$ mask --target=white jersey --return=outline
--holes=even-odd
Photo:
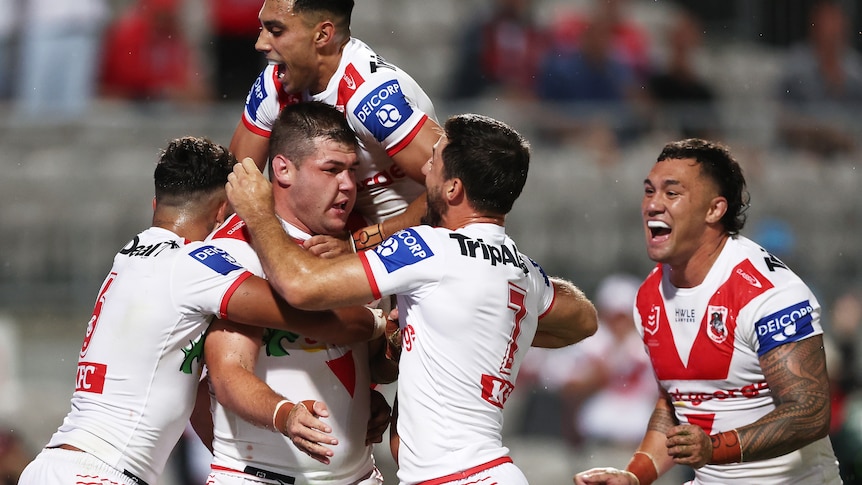
[[[270,65],[259,75],[247,98],[242,120],[246,128],[258,135],[268,137],[283,106],[304,101],[319,101],[334,106],[345,114],[348,123],[357,135],[360,145],[358,156],[356,210],[371,223],[376,223],[402,211],[407,205],[424,192],[424,187],[407,176],[390,158],[410,143],[428,118],[437,121],[434,109],[429,97],[407,73],[385,61],[363,42],[354,38],[345,45],[339,66],[323,92],[313,95],[306,91],[299,95],[289,95],[284,92],[278,78],[277,65]]]
[[[759,358],[778,346],[821,334],[819,303],[804,282],[775,257],[749,239],[738,236],[730,238],[702,283],[695,288],[676,288],[669,281],[669,272],[662,264],[656,267],[641,286],[637,298],[635,319],[660,384],[671,396],[676,416],[680,422],[698,425],[708,434],[728,431],[751,423],[775,409],[772,392],[761,369]],[[798,450],[773,459],[726,465],[707,465],[697,470],[695,484],[802,484],[819,485],[840,483],[836,459],[828,438],[823,438]]]
[[[230,257],[202,242],[189,243],[169,230],[153,227],[139,234],[116,255],[112,269],[101,287],[79,356],[76,385],[71,402],[71,410],[49,442],[48,447],[68,444],[90,453],[112,467],[150,483],[155,483],[191,415],[201,371],[204,332],[214,315],[224,316],[222,310],[238,285],[252,274],[235,264]]]
[[[399,410],[398,427],[400,440],[398,476],[402,483],[412,484],[441,477],[502,459],[509,451],[502,443],[503,406],[514,388],[521,363],[534,338],[539,317],[551,307],[554,295],[553,285],[539,266],[520,252],[501,226],[494,224],[472,224],[457,231],[420,226],[401,231],[386,240],[373,251],[359,252],[375,297],[396,294],[403,340],[397,393]]]
[[[364,444],[370,415],[370,377],[367,343],[339,346],[322,343],[288,331],[266,329],[254,373],[275,391],[294,401],[314,400],[326,402],[331,416],[324,419],[332,428],[332,434],[340,442],[332,448],[334,454],[329,465],[322,464],[303,453],[284,434],[250,424],[214,400],[214,462],[216,467],[242,471],[250,467],[296,478],[296,484],[319,484],[340,485],[351,484],[368,475],[374,468],[371,447]],[[260,260],[249,244],[249,234],[243,221],[234,214],[207,239],[212,244],[228,252],[246,267],[263,277]],[[311,236],[284,222],[287,233],[299,243]]]

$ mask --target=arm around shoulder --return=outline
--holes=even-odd
[[[538,330],[532,344],[533,347],[556,348],[562,347],[576,343],[594,334],[598,327],[597,313],[593,304],[580,289],[570,282],[559,278],[550,278],[556,294],[552,308],[539,320]]]

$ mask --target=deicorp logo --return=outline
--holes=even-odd
[[[425,241],[412,229],[406,229],[397,233],[380,244],[375,251],[379,256],[387,272],[391,273],[398,269],[415,263],[430,257],[434,254],[430,249]]]
[[[374,136],[379,141],[383,141],[405,120],[409,119],[413,111],[406,99],[397,80],[390,80],[374,89],[360,101],[359,105],[354,109],[353,113],[359,120]]]

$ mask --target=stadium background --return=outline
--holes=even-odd
[[[169,104],[135,105],[97,100],[86,118],[58,125],[16,120],[9,106],[0,105],[0,414],[0,419],[37,450],[62,421],[74,383],[76,355],[92,308],[94,296],[116,250],[151,221],[152,168],[159,150],[169,139],[186,134],[205,136],[227,145],[242,107],[236,103],[214,103],[185,110]],[[712,34],[699,63],[718,93],[723,136],[746,171],[753,199],[745,234],[763,242],[810,283],[825,306],[847,287],[862,283],[862,188],[858,155],[824,159],[782,147],[775,138],[775,83],[788,45],[805,33],[800,14],[810,2],[773,0],[691,1]],[[534,156],[527,188],[506,223],[522,250],[541,262],[550,273],[567,276],[590,293],[602,276],[621,270],[643,275],[653,266],[645,255],[638,211],[643,179],[669,135],[656,129],[619,148],[617,162],[603,165],[590,147],[534,144]],[[352,33],[375,47],[380,54],[411,73],[435,100],[438,118],[469,111],[491,115],[512,124],[530,138],[534,133],[533,121],[524,106],[489,97],[455,104],[442,98],[461,28],[479,0],[358,0]],[[514,434],[506,439],[518,449],[529,448],[522,464],[535,483],[551,483],[537,477],[565,476],[568,469],[563,446],[549,439],[527,442]],[[675,3],[662,1],[633,0],[630,13],[657,37]],[[859,48],[861,10],[855,2],[845,1],[854,23],[855,46]],[[566,2],[546,0],[537,2],[540,17],[553,15],[553,7]],[[190,30],[202,32],[201,19],[194,15],[195,0],[190,3]],[[392,469],[386,451],[377,452],[385,471]],[[507,414],[517,421],[519,394]]]

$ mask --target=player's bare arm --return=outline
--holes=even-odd
[[[330,311],[303,311],[290,306],[270,285],[265,279],[252,276],[243,281],[231,297],[227,307],[227,317],[235,322],[248,325],[292,331],[317,340],[337,345],[366,341],[382,335],[386,321],[382,316],[378,319],[373,312],[363,306],[345,307]]]
[[[822,336],[817,336],[782,345],[770,351],[759,359],[777,408],[752,424],[737,429],[744,461],[762,460],[782,455],[800,448],[816,440],[827,436],[830,419],[830,405],[828,380]]]
[[[430,118],[426,118],[418,133],[409,144],[392,156],[393,162],[412,179],[424,185],[426,179],[421,169],[431,157],[433,146],[442,134],[442,130],[439,125]],[[408,205],[404,212],[389,218],[385,221],[358,230],[353,233],[353,246],[358,249],[366,249],[375,247],[388,237],[401,230],[412,226],[419,225],[426,210],[426,196],[423,194]]]
[[[575,475],[574,480],[575,485],[637,485],[639,476],[653,480],[671,468],[674,464],[666,449],[666,433],[678,423],[674,416],[672,405],[666,393],[662,393],[657,402],[644,437],[625,470],[608,467],[590,469]]]
[[[267,384],[254,374],[264,329],[236,324],[230,321],[218,320],[212,323],[205,342],[205,358],[208,368],[208,374],[215,397],[226,408],[252,424],[279,432],[289,437],[296,447],[318,461],[328,464],[333,451],[325,445],[334,446],[338,441],[329,434],[332,428],[318,418],[328,418],[328,410],[323,402],[299,401],[301,396],[290,399],[275,392]]]
[[[241,119],[233,134],[229,147],[229,151],[239,160],[248,157],[252,159],[262,172],[267,161],[269,139],[250,131],[245,125]]]
[[[370,393],[370,402],[371,410],[366,437],[366,446],[382,442],[384,433],[389,426],[392,410],[382,393],[376,390],[372,389]]]
[[[537,332],[532,343],[532,347],[557,348],[562,347],[576,343],[594,334],[598,327],[597,313],[595,307],[579,288],[570,282],[557,278],[550,278],[555,289],[555,297],[553,305],[549,312],[539,319]]]
[[[227,193],[236,212],[245,222],[255,242],[255,247],[272,286],[293,306],[308,310],[320,310],[351,305],[359,305],[375,299],[360,258],[353,254],[331,259],[316,258],[291,241],[283,229],[274,212],[270,184],[264,177],[251,159],[246,158],[235,166],[228,178]]]

